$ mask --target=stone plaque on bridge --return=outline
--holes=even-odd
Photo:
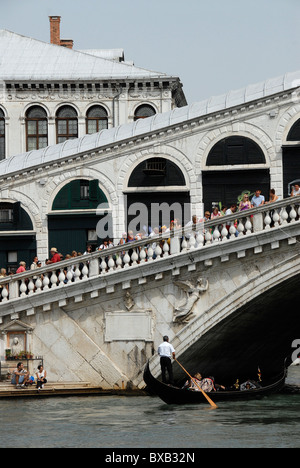
[[[153,329],[152,310],[134,311],[122,311],[110,312],[105,314],[105,342],[118,341],[153,341]]]

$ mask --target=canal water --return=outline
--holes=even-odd
[[[34,399],[0,400],[0,448],[20,448],[93,448],[118,449],[143,448],[175,450],[179,448],[191,449],[224,447],[229,448],[263,447],[268,448],[296,448],[300,446],[300,394],[298,395],[275,395],[258,401],[219,403],[219,408],[215,410],[206,405],[168,406],[156,397],[135,397],[103,396]],[[292,367],[289,372],[288,383],[300,384],[300,367]]]

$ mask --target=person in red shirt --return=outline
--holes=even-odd
[[[20,265],[16,272],[18,274],[23,272],[26,271],[26,263],[22,261],[18,264]]]
[[[51,259],[47,261],[47,265],[48,264],[56,263],[61,261],[61,258],[58,252],[57,253],[57,249],[53,247],[52,249],[51,247],[50,253],[52,256],[52,258]]]

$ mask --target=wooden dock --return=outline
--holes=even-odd
[[[145,396],[146,392],[138,389],[134,390],[120,389],[102,389],[101,387],[93,386],[88,382],[50,382],[45,385],[44,389],[38,391],[35,385],[24,388],[17,388],[9,382],[0,382],[0,399],[23,398],[36,398],[51,397],[86,396],[124,396],[128,397],[137,396]]]

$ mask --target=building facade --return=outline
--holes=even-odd
[[[162,73],[155,72],[134,66],[132,62],[125,62],[123,49],[78,51],[73,49],[73,40],[60,40],[60,17],[50,17],[50,44],[26,37],[4,30],[0,30],[0,160],[24,152],[43,148],[72,139],[124,124],[185,105],[186,101],[179,78]]]

